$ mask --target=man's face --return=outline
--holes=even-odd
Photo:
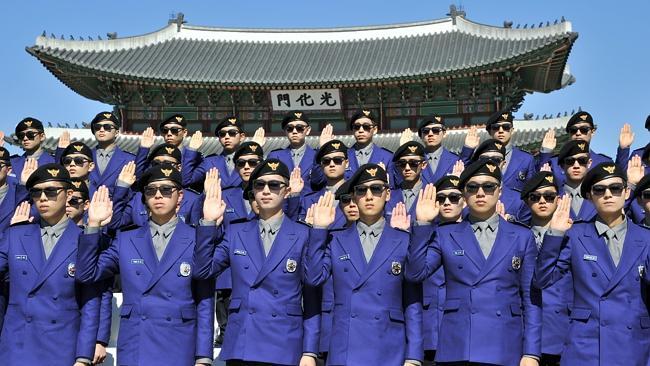
[[[496,178],[489,176],[481,175],[470,178],[464,187],[463,194],[471,213],[475,215],[484,215],[494,211],[501,192],[500,183]]]
[[[302,145],[305,141],[306,136],[310,134],[311,129],[309,125],[303,121],[294,121],[289,123],[285,126],[285,130],[287,137],[292,145]]]
[[[165,164],[170,164],[175,168],[180,171],[181,171],[182,165],[178,160],[170,156],[166,155],[160,155],[152,159],[152,164],[153,166]]]
[[[441,144],[443,140],[446,135],[446,129],[440,124],[428,124],[421,129],[422,139],[425,147],[437,147]]]
[[[11,166],[9,165],[5,162],[0,162],[0,181],[4,183],[8,175],[11,171]]]
[[[183,191],[170,180],[161,180],[157,181],[151,182],[145,187],[144,192],[145,201],[146,205],[153,216],[163,217],[175,212],[183,196]]]
[[[233,126],[229,126],[223,128],[218,131],[219,140],[225,151],[232,151],[236,149],[244,138],[245,138],[245,134],[238,129],[237,127]]]
[[[446,189],[439,191],[436,195],[436,199],[440,205],[440,214],[442,222],[452,222],[457,221],[460,217],[465,204],[465,202],[461,191],[457,189]]]
[[[285,198],[290,192],[285,178],[276,174],[266,175],[259,177],[253,181],[253,191],[256,203],[258,204],[260,210],[269,211],[273,211],[281,208]]]
[[[368,217],[378,216],[382,214],[386,203],[390,198],[390,190],[387,188],[386,183],[380,180],[374,180],[366,182],[354,187],[353,194],[353,201],[358,208],[360,215]]]
[[[359,219],[359,211],[358,207],[355,202],[352,198],[352,195],[348,195],[346,194],[341,197],[339,201],[340,206],[342,211],[348,222],[353,222]]]
[[[72,190],[65,188],[64,183],[51,181],[40,183],[30,189],[30,196],[35,205],[41,217],[45,220],[61,215],[66,209],[67,198],[72,194]]]
[[[505,144],[509,142],[511,138],[513,130],[513,125],[509,122],[499,122],[491,125],[490,128],[489,133],[492,138],[497,140]]]
[[[94,130],[94,135],[97,141],[101,143],[102,142],[110,142],[114,141],[119,133],[117,126],[114,122],[106,120],[95,123],[93,126]]]
[[[45,139],[45,134],[37,129],[29,128],[22,131],[17,134],[17,137],[23,149],[30,151],[37,149],[42,143]]]
[[[88,157],[82,154],[74,153],[66,156],[62,158],[62,162],[64,166],[69,173],[72,178],[79,178],[84,179],[88,176],[89,172],[94,169],[94,163],[90,161]]]
[[[260,164],[261,160],[259,156],[255,154],[248,154],[239,156],[235,162],[237,170],[241,178],[244,182],[248,182],[251,174],[255,167]]]
[[[543,187],[531,192],[525,199],[526,204],[530,207],[533,217],[541,219],[547,219],[551,217],[557,208],[557,195],[558,193],[555,187]]]
[[[591,160],[587,153],[582,153],[574,155],[565,158],[564,161],[560,162],[559,163],[563,169],[568,180],[574,182],[578,182],[582,180],[586,174],[588,170],[591,165]]]
[[[179,124],[175,123],[168,123],[163,125],[160,132],[162,137],[164,138],[165,142],[173,145],[179,148],[187,134],[187,129]]]
[[[407,182],[416,182],[420,177],[422,170],[426,167],[426,163],[422,157],[418,156],[403,156],[395,163],[403,178]]]
[[[69,197],[66,203],[66,214],[72,221],[77,222],[82,218],[84,213],[88,208],[89,204],[89,200],[84,198],[80,192],[73,191]]]
[[[334,152],[325,155],[322,157],[320,163],[326,178],[334,180],[343,178],[345,170],[348,166],[348,160],[343,152]]]
[[[585,141],[589,143],[591,140],[595,131],[588,122],[584,122],[582,123],[578,123],[570,127],[569,128],[569,132],[571,140],[576,140]]]
[[[629,198],[630,192],[625,183],[620,177],[612,177],[596,182],[591,188],[590,192],[587,193],[587,198],[592,201],[599,215],[604,216],[608,216],[617,213],[622,214],[622,210],[625,204],[625,201]]]
[[[366,144],[372,141],[373,137],[377,131],[376,125],[369,118],[363,117],[356,120],[352,125],[356,142],[360,144]]]

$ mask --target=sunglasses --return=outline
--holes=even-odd
[[[288,125],[284,128],[287,133],[291,133],[295,131],[295,132],[300,133],[304,133],[305,129],[306,131],[307,126],[303,125]]]
[[[146,186],[144,190],[144,193],[145,197],[150,198],[155,197],[159,191],[161,195],[166,198],[171,198],[173,193],[179,189],[175,186],[169,185],[164,185],[160,186]]]
[[[387,187],[386,185],[382,184],[373,184],[368,186],[364,185],[359,185],[354,187],[354,194],[357,196],[364,196],[366,195],[368,191],[370,191],[372,195],[377,197],[381,196],[384,191]]]
[[[107,124],[95,124],[94,127],[95,132],[99,131],[102,129],[104,129],[104,131],[109,132],[117,128],[115,125],[106,123]]]
[[[421,134],[424,135],[428,135],[429,133],[433,133],[434,135],[438,135],[442,132],[446,130],[445,129],[440,127],[425,127],[421,129]]]
[[[346,205],[350,204],[352,201],[352,196],[349,194],[345,194],[339,197],[339,203],[345,206]]]
[[[641,191],[641,196],[643,200],[650,200],[650,191],[643,191],[642,193]]]
[[[266,181],[258,179],[254,181],[253,182],[253,189],[257,191],[262,191],[267,187],[268,187],[270,191],[276,193],[280,191],[286,184],[285,182],[274,180]]]
[[[493,194],[499,185],[499,184],[491,182],[481,183],[483,184],[472,182],[465,184],[465,191],[471,194],[475,194],[478,193],[479,189],[483,188],[482,189],[485,194]]]
[[[234,137],[241,133],[236,129],[230,129],[228,130],[221,130],[218,132],[218,136],[221,138],[223,138],[227,136]]]
[[[88,162],[90,162],[90,160],[82,157],[64,157],[62,160],[62,164],[65,166],[69,166],[73,163],[73,161],[76,166],[80,166],[84,165]]]
[[[528,194],[528,200],[531,202],[539,202],[543,197],[546,202],[550,202],[555,200],[557,198],[558,194],[554,192],[546,192],[542,193],[536,192],[532,192]]]
[[[333,161],[335,165],[342,165],[345,160],[345,158],[341,157],[323,157],[320,162],[322,166],[329,166]]]
[[[436,197],[436,201],[441,205],[445,203],[447,199],[448,199],[451,204],[458,204],[460,200],[462,197],[462,195],[458,193],[450,193],[446,195],[444,194],[437,194]]]
[[[612,195],[620,196],[625,188],[625,185],[621,183],[615,183],[608,185],[602,185],[598,184],[591,187],[591,191],[592,195],[597,196],[601,196],[605,194],[608,189]]]
[[[413,169],[417,168],[419,166],[423,163],[423,160],[415,159],[417,160],[411,160],[399,159],[395,164],[398,168],[403,169],[404,169],[408,166]]]
[[[373,127],[375,127],[375,125],[373,124],[353,124],[353,126],[352,126],[354,131],[359,131],[362,129],[367,132],[370,132]]]
[[[164,161],[152,160],[150,165],[153,167],[163,165],[170,165],[176,168],[177,169],[179,168],[181,164],[179,163],[167,161]]]
[[[43,189],[39,189],[33,188],[29,190],[30,197],[34,200],[38,200],[44,193],[48,200],[55,200],[59,193],[66,189],[59,187],[48,187]]]
[[[238,159],[237,158],[236,163],[237,168],[243,168],[247,165],[251,168],[255,168],[260,162],[260,160],[258,159]]]
[[[590,130],[591,132],[592,128],[587,126],[583,126],[581,127],[570,127],[568,128],[568,132],[572,135],[576,134],[578,131],[582,134],[587,134]]]
[[[32,131],[28,131],[26,132],[18,132],[16,135],[19,140],[24,140],[26,136],[28,140],[34,140],[36,136],[37,136],[41,133],[39,132]]]
[[[589,161],[589,157],[583,157],[585,156],[576,158],[572,157],[568,157],[563,159],[564,165],[567,166],[573,166],[577,160],[579,165],[583,166],[587,166],[587,165]]]
[[[76,197],[72,196],[67,202],[70,206],[77,207],[84,203],[85,199],[80,197]]]
[[[512,129],[512,125],[509,123],[505,123],[507,124],[493,124],[489,127],[491,132],[496,132],[500,130],[498,129],[503,129],[503,131],[508,132]]]
[[[481,156],[480,158],[482,159],[491,161],[498,165],[502,163],[505,159],[503,157],[497,156]]]
[[[178,135],[181,131],[185,130],[183,128],[175,127],[164,127],[161,129],[161,133],[164,135],[168,135],[166,134],[170,133],[173,135]]]

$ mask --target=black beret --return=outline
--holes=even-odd
[[[150,162],[158,156],[166,156],[174,158],[178,162],[176,163],[181,163],[182,159],[181,151],[174,145],[169,143],[164,143],[155,147],[150,153],[148,159]]]
[[[22,120],[16,125],[15,129],[15,133],[17,134],[22,131],[29,129],[35,129],[42,132],[44,129],[43,123],[37,119],[31,117],[27,117]]]
[[[281,161],[275,158],[269,158],[260,164],[252,171],[248,182],[245,187],[243,191],[243,198],[248,200],[252,191],[252,182],[258,178],[262,176],[269,175],[279,175],[288,180],[290,179],[290,173],[287,166]]]
[[[415,156],[424,157],[425,153],[424,152],[424,148],[422,144],[416,141],[408,141],[400,146],[396,151],[393,156],[392,161],[394,162],[398,161],[401,157],[408,156]]]
[[[281,125],[283,129],[285,128],[287,124],[291,122],[300,121],[304,122],[309,125],[309,120],[305,114],[301,111],[290,111],[283,119]]]
[[[215,129],[215,135],[218,135],[219,131],[224,128],[229,127],[236,127],[240,132],[243,131],[241,123],[237,117],[233,116],[228,116],[220,121],[217,125]]]
[[[146,186],[150,183],[156,181],[167,180],[171,181],[180,187],[182,184],[182,177],[180,172],[172,165],[167,163],[164,163],[159,165],[153,166],[147,169],[139,180],[138,189],[139,191],[143,191]]]
[[[464,189],[465,185],[469,179],[475,176],[490,176],[495,178],[501,182],[502,174],[500,169],[496,163],[489,159],[480,159],[473,162],[466,167],[460,176],[460,180],[459,185],[460,189]]]
[[[62,165],[54,163],[50,163],[38,167],[35,171],[31,174],[26,183],[26,188],[29,189],[33,188],[36,185],[44,182],[53,181],[63,182],[69,184],[70,182],[70,176],[68,172]]]
[[[350,181],[346,181],[340,186],[339,186],[335,193],[335,199],[340,201],[342,197],[351,195],[350,190]]]
[[[648,115],[645,122],[645,127],[646,129],[650,130],[650,115]]]
[[[84,180],[77,178],[71,178],[71,189],[76,192],[80,192],[85,200],[89,198],[89,190],[87,185]]]
[[[576,124],[583,123],[589,123],[593,129],[594,125],[592,116],[587,112],[585,111],[579,111],[572,116],[567,123],[565,130],[568,132],[570,127]]]
[[[571,157],[571,156],[584,153],[589,154],[589,143],[583,141],[575,140],[571,140],[566,142],[560,151],[558,155],[558,164],[561,165],[563,164],[563,160],[567,157]]]
[[[586,194],[591,191],[591,187],[598,182],[608,178],[617,177],[621,178],[625,184],[627,181],[626,174],[617,166],[611,162],[604,162],[606,163],[601,163],[590,169],[585,176],[580,187],[580,190],[582,197],[586,197]]]
[[[436,190],[439,191],[450,189],[455,189],[460,190],[459,186],[460,180],[461,179],[457,176],[453,175],[445,175],[436,181],[435,184]]]
[[[504,144],[498,140],[494,139],[488,139],[480,144],[475,150],[471,161],[475,161],[479,159],[481,154],[489,152],[496,152],[501,154],[505,159],[506,151],[505,144]]]
[[[76,154],[80,154],[85,156],[91,161],[93,161],[93,157],[92,150],[86,145],[80,141],[76,141],[71,143],[66,147],[61,155],[61,161],[65,157],[69,155]]]
[[[418,129],[418,134],[421,138],[421,129],[429,125],[441,125],[444,129],[445,125],[445,119],[443,116],[439,115],[434,115],[423,119],[420,123]]]
[[[184,129],[187,125],[187,122],[184,116],[180,114],[174,114],[174,115],[166,119],[159,124],[159,131],[162,132],[162,129],[165,125],[170,124],[176,124],[182,126]]]
[[[256,155],[263,160],[263,148],[257,143],[253,141],[247,141],[239,145],[234,154],[233,159],[236,161],[240,156],[247,155]]]
[[[356,111],[352,116],[350,120],[349,127],[351,130],[353,127],[353,125],[355,121],[362,118],[366,118],[370,119],[373,123],[375,123],[375,119],[374,115],[372,111],[367,109],[361,109],[363,110]]]
[[[121,122],[115,114],[111,112],[104,111],[99,113],[95,116],[91,122],[91,129],[94,133],[94,128],[93,126],[97,123],[105,121],[110,121],[114,123],[118,128],[121,126]]]
[[[7,149],[3,147],[0,146],[0,161],[1,161],[7,165],[11,165],[11,161],[10,159],[11,155]]]
[[[633,193],[633,198],[640,197],[642,192],[645,190],[650,188],[650,174],[646,174],[637,184],[635,189]]]
[[[508,111],[501,111],[495,113],[490,116],[486,122],[486,130],[489,130],[491,125],[494,124],[502,122],[506,122],[513,123],[514,117],[512,113]]]
[[[351,194],[355,186],[362,184],[369,181],[378,180],[388,183],[387,173],[382,167],[376,164],[372,163],[368,163],[361,166],[354,174],[349,180],[348,192]]]
[[[548,171],[540,171],[535,174],[531,179],[527,180],[520,193],[521,200],[524,200],[528,195],[530,193],[538,189],[548,187],[555,187],[557,191],[558,189],[553,173]]]
[[[321,160],[325,155],[337,152],[342,152],[345,156],[347,160],[348,153],[347,155],[348,148],[342,141],[334,139],[336,140],[331,140],[324,144],[317,152],[315,159],[315,163],[320,163]]]

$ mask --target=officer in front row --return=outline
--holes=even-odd
[[[214,283],[210,281],[195,281],[191,275],[195,268],[193,260],[195,230],[177,217],[176,208],[183,195],[180,172],[170,164],[161,164],[148,169],[140,180],[138,188],[142,193],[150,216],[146,225],[126,228],[119,232],[107,250],[101,251],[100,228],[108,223],[112,214],[112,207],[106,187],[100,187],[92,199],[88,214],[88,225],[80,241],[77,257],[77,281],[93,285],[120,273],[124,299],[120,314],[120,328],[117,347],[117,360],[119,365],[189,365],[211,365],[213,352],[214,294]]]
[[[582,196],[592,202],[597,212],[596,217],[587,221],[575,222],[570,218],[571,199],[566,195],[562,198],[546,232],[538,258],[535,277],[537,286],[546,289],[571,272],[573,279],[574,299],[570,314],[571,321],[561,364],[570,365],[609,365],[646,366],[650,361],[650,303],[648,290],[650,283],[650,276],[647,270],[650,263],[650,232],[632,222],[621,212],[630,193],[624,173],[612,162],[598,164],[588,172],[581,186]]]
[[[0,338],[0,360],[3,366],[42,364],[68,366],[90,365],[93,359],[98,329],[100,305],[100,292],[93,286],[81,284],[75,281],[77,245],[81,231],[66,215],[66,201],[72,196],[69,174],[63,166],[56,164],[45,164],[34,171],[26,183],[29,194],[39,213],[39,219],[32,223],[28,222],[30,215],[30,204],[25,202],[17,208],[13,222],[23,222],[6,230],[0,243],[0,277],[10,276],[9,304]]]

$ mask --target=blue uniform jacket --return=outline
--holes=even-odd
[[[242,180],[235,167],[229,174],[225,159],[223,155],[210,155],[204,158],[197,150],[186,149],[183,155],[183,168],[181,172],[184,186],[191,186],[199,190],[203,190],[203,181],[208,170],[214,167],[218,168],[222,188],[241,186]]]
[[[299,165],[301,171],[301,175],[305,184],[304,188],[300,195],[304,195],[312,191],[311,183],[311,172],[316,154],[316,150],[307,145],[304,153]],[[288,148],[273,150],[268,154],[267,159],[272,158],[278,159],[287,165],[290,172],[295,168],[291,154],[291,150],[289,146]]]
[[[135,160],[135,156],[132,154],[124,151],[116,146],[109,162],[102,173],[100,174],[97,165],[89,174],[89,189],[90,197],[92,197],[96,189],[102,185],[105,185],[109,190],[112,197],[115,184],[123,167],[130,162]],[[97,163],[97,148],[92,149],[93,161]],[[136,166],[136,171],[139,169]]]

